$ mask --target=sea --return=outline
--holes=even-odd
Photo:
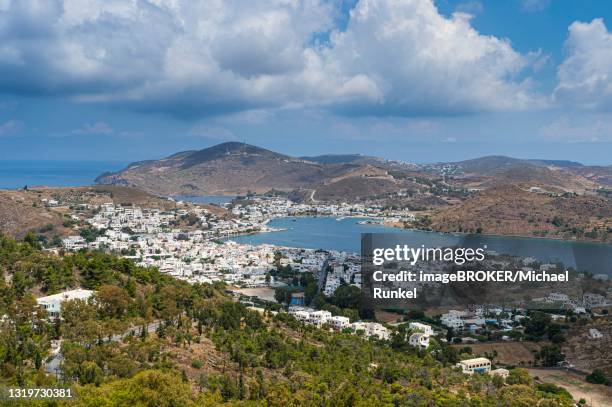
[[[2,160],[0,163],[0,189],[18,189],[27,186],[47,186],[56,187],[93,185],[96,177],[107,171],[116,171],[125,167],[129,163],[117,161],[61,161],[39,160]]]
[[[304,217],[288,217],[271,220],[267,225],[279,231],[261,233],[232,237],[227,240],[256,245],[261,244],[271,244],[280,246],[360,252],[361,233],[395,233],[403,235],[401,241],[414,247],[447,247],[457,245],[465,248],[469,247],[476,248],[482,247],[498,253],[526,257],[532,257],[542,262],[561,262],[580,271],[586,271],[596,274],[606,274],[612,277],[612,245],[599,243],[567,241],[556,239],[550,239],[506,236],[474,235],[442,233],[414,230],[399,229],[377,224],[361,224],[364,218]]]

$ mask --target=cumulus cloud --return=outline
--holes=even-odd
[[[567,55],[557,71],[558,84],[555,90],[555,97],[559,102],[571,103],[586,108],[608,110],[612,108],[612,51],[612,35],[607,29],[602,19],[594,19],[589,23],[575,22],[570,25],[568,38],[565,44]]]
[[[475,111],[512,110],[532,107],[538,102],[530,90],[530,81],[520,81],[515,78],[528,64],[528,58],[514,50],[507,40],[479,34],[470,24],[470,14],[456,13],[450,18],[442,17],[431,1],[389,1],[361,0],[351,14],[347,31],[333,33],[330,48],[322,52],[322,58],[326,63],[326,72],[335,72],[346,78],[345,85],[358,80],[360,87],[352,86],[354,93],[361,93],[361,98],[348,100],[349,109],[404,115],[436,113],[451,114]]]
[[[162,112],[185,117],[194,117],[280,108],[325,107],[348,114],[389,115],[456,114],[480,111],[515,110],[542,105],[541,98],[531,90],[530,80],[518,79],[531,62],[529,56],[515,51],[507,40],[480,34],[471,26],[469,14],[459,12],[448,18],[439,13],[432,0],[360,0],[351,11],[346,29],[334,28],[335,3],[323,0],[256,0],[247,2],[166,0],[124,2],[117,0],[7,0],[0,8],[0,91],[5,93],[62,96],[85,102],[106,102],[124,105],[135,110]],[[318,40],[323,33],[329,41]]]

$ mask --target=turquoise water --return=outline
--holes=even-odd
[[[360,239],[362,233],[397,233],[402,235],[402,241],[412,246],[441,247],[457,245],[476,248],[484,246],[499,253],[535,258],[543,262],[561,261],[566,265],[586,272],[612,274],[612,245],[592,243],[544,239],[497,236],[446,234],[431,232],[398,229],[379,225],[358,225],[359,218],[347,218],[340,220],[330,217],[292,217],[275,219],[268,226],[286,230],[234,237],[230,239],[240,243],[259,244],[272,244],[282,246],[337,250],[360,252]]]
[[[26,185],[30,186],[52,186],[56,187],[67,186],[74,186],[93,185],[96,177],[107,171],[116,171],[125,167],[126,162],[108,161],[65,161],[25,160],[11,160],[7,161],[0,161],[0,189],[11,189],[22,188]]]

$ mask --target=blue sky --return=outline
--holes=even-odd
[[[414,162],[460,160],[488,154],[499,154],[530,158],[569,159],[591,164],[612,164],[612,5],[605,1],[535,0],[480,1],[420,0],[336,0],[170,1],[58,0],[30,1],[0,0],[0,160],[19,159],[132,161],[166,156],[178,151],[203,148],[225,141],[240,140],[290,154],[361,153]]]

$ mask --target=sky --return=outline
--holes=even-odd
[[[169,0],[0,0],[0,160],[56,160],[131,161],[160,158],[180,151],[205,148],[226,141],[241,141],[295,156],[340,153],[358,153],[411,162],[455,161],[493,154],[527,158],[564,159],[599,165],[612,165],[612,2],[593,0],[460,0],[209,0],[205,1]]]

